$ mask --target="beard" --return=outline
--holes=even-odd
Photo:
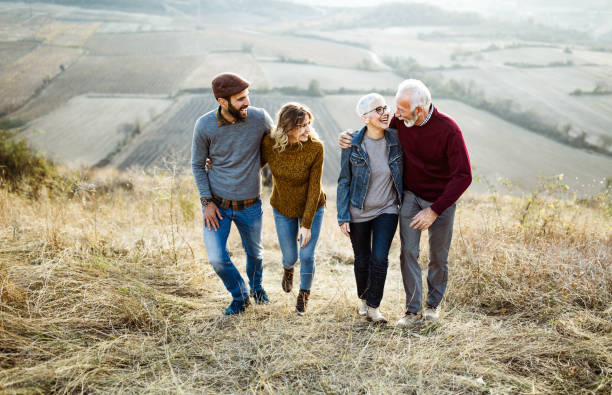
[[[404,119],[406,118],[401,117],[401,121],[402,119],[406,127],[413,127],[417,119],[416,110],[416,109],[413,111],[411,111],[411,119],[409,120]]]
[[[248,106],[245,106],[239,109],[238,109],[231,104],[232,103],[228,101],[228,111],[232,116],[238,120],[242,120],[246,119],[246,113],[244,116],[241,114],[241,110],[248,108]]]
[[[405,125],[405,126],[410,128],[410,127],[414,126],[414,125],[416,121],[416,119],[412,118],[412,119],[408,121],[404,119],[403,121]]]

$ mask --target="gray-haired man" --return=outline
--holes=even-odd
[[[406,298],[406,315],[397,322],[399,326],[408,326],[417,319],[422,307],[422,288],[421,269],[418,262],[421,231],[429,230],[430,257],[427,278],[428,287],[427,306],[423,314],[424,318],[434,320],[439,318],[438,306],[445,292],[448,278],[448,256],[451,243],[456,202],[470,184],[472,179],[470,161],[461,131],[453,119],[437,110],[432,104],[429,89],[419,80],[410,79],[404,81],[399,85],[396,96],[396,111],[389,127],[397,129],[404,155],[403,199],[400,214],[401,256],[401,268]],[[347,139],[344,132],[340,138],[342,147]]]

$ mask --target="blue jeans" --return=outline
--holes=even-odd
[[[234,211],[231,207],[227,209],[219,208],[222,218],[219,222],[219,227],[217,231],[203,227],[203,237],[209,261],[227,289],[231,294],[234,300],[247,300],[249,294],[242,277],[230,258],[227,248],[227,241],[230,231],[232,222],[234,222],[240,234],[243,248],[246,254],[246,270],[250,288],[253,292],[262,290],[263,255],[262,234],[262,204],[260,198],[256,203],[246,209]]]
[[[388,255],[398,222],[398,214],[381,214],[368,222],[350,223],[350,237],[354,253],[354,270],[357,287],[357,293],[360,298],[365,300],[367,305],[374,308],[379,307],[383,295],[388,265]]]
[[[300,271],[300,289],[305,290],[310,290],[315,272],[315,258],[314,254],[316,245],[320,232],[323,219],[324,207],[321,207],[316,211],[312,222],[311,231],[311,238],[308,244],[304,248],[300,248],[297,239],[301,219],[297,218],[290,218],[285,216],[273,209],[274,218],[278,239],[282,254],[282,263],[285,269],[293,268],[298,259],[298,247],[299,249]]]

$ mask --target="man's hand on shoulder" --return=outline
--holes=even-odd
[[[338,141],[338,143],[341,149],[343,149],[350,148],[354,131],[350,129],[346,130],[339,134]]]
[[[416,214],[409,226],[413,229],[423,231],[428,229],[433,223],[438,216],[429,206]]]

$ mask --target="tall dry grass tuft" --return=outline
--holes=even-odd
[[[0,388],[6,392],[46,393],[51,392],[190,392],[473,393],[610,393],[612,389],[612,270],[610,266],[612,228],[609,193],[581,201],[557,190],[539,190],[523,198],[499,195],[466,195],[457,211],[447,294],[442,306],[442,320],[436,325],[421,323],[410,329],[372,325],[358,316],[350,242],[337,230],[332,192],[318,248],[316,276],[306,317],[293,315],[297,293],[286,294],[280,289],[281,257],[266,196],[264,207],[265,286],[272,300],[268,306],[253,306],[242,316],[228,318],[220,315],[230,298],[208,263],[201,238],[201,215],[193,180],[170,166],[151,175],[110,171],[82,172],[64,194],[41,194],[37,200],[0,190]],[[388,278],[381,310],[393,321],[403,316],[404,295],[399,267],[399,239],[392,244]],[[244,274],[244,254],[235,228],[228,243],[233,259]],[[422,264],[426,267],[427,247],[423,239]]]

